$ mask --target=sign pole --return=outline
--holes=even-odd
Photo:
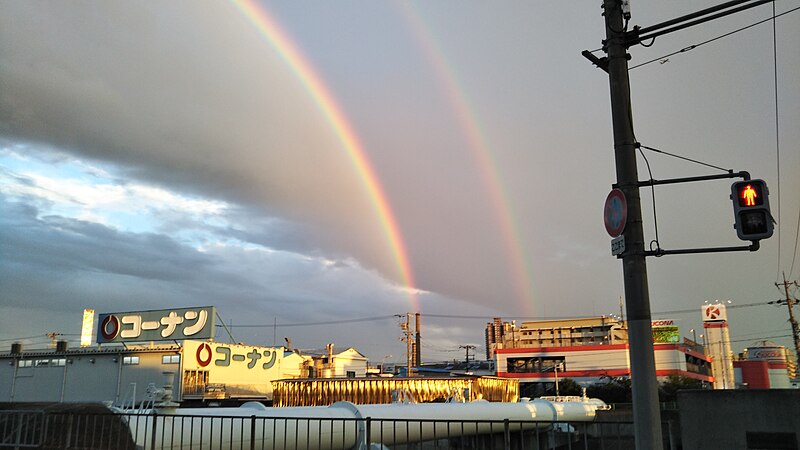
[[[658,398],[658,386],[656,377],[650,307],[644,246],[644,239],[636,160],[636,140],[633,130],[628,71],[628,58],[623,20],[622,2],[618,0],[603,0],[606,31],[606,48],[608,64],[616,170],[617,174],[617,186],[624,194],[627,201],[627,219],[624,232],[626,251],[622,254],[624,286],[629,333],[629,352],[630,356],[635,443],[637,449],[661,450],[663,446]]]

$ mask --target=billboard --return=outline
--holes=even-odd
[[[750,347],[745,349],[746,359],[749,360],[766,360],[771,362],[786,363],[786,351],[785,347],[779,346],[760,346],[758,347]]]
[[[92,335],[94,328],[94,309],[84,309],[83,316],[81,334],[80,347],[87,347],[91,345],[92,341]]]
[[[654,344],[675,343],[681,342],[679,327],[676,320],[668,319],[663,319],[661,320],[653,320],[651,324]]]
[[[710,304],[701,306],[702,317],[704,322],[717,321],[727,321],[726,308],[724,304],[720,303]]]
[[[214,306],[115,313],[101,313],[98,317],[97,343],[115,343],[161,341],[167,341],[188,339],[212,339],[214,335],[216,312]]]

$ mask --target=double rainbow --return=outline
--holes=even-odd
[[[409,260],[398,225],[387,198],[363,147],[344,113],[338,105],[335,99],[312,66],[273,19],[265,8],[253,0],[232,0],[233,5],[241,12],[257,31],[272,47],[277,52],[301,83],[332,128],[360,177],[385,233],[401,279],[406,288],[413,310],[420,311]]]

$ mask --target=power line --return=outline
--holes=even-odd
[[[772,20],[800,9],[800,7],[797,7],[782,13],[754,23],[702,42],[688,46],[682,49],[642,63],[629,67],[629,71],[658,61],[662,61],[666,58],[682,53],[690,51],[696,48],[734,34],[748,29],[768,21]]]
[[[228,325],[229,328],[258,328],[281,327],[291,327],[314,326],[334,325],[350,323],[383,321],[384,320],[395,319],[398,315],[387,315],[385,316],[380,316],[360,318],[336,320],[330,320],[315,322],[289,323],[256,324],[232,325]],[[222,327],[222,325],[217,324],[218,327]]]
[[[800,209],[799,207],[798,212],[797,229],[796,229],[794,249],[792,259],[792,261],[789,274],[789,278],[792,278],[795,261],[797,255],[798,241],[800,237]]]
[[[381,316],[312,322],[292,323],[276,323],[254,324],[228,325],[228,327],[237,328],[259,328],[282,327],[319,326],[364,322],[374,322],[394,319],[404,316],[399,314]],[[477,320],[488,321],[492,318],[485,315],[475,315],[431,314],[422,313],[421,316],[425,318],[457,319],[462,320]],[[524,316],[516,318],[519,320],[535,320],[539,321],[556,320],[564,320],[584,318],[588,316],[551,316],[547,317],[535,316]],[[731,309],[761,306],[771,304],[776,304],[778,301],[771,301],[743,304],[727,305],[727,309]],[[698,311],[699,305],[698,308],[653,312],[652,315],[665,315],[674,314],[693,313]]]
[[[50,339],[44,334],[40,335],[36,335],[32,336],[15,338],[5,339],[0,339],[0,342],[8,342],[20,340],[25,340],[38,338],[43,339],[45,338]]]
[[[792,334],[786,334],[786,335],[764,336],[765,337],[753,338],[742,339],[732,340],[730,341],[731,343],[753,341],[766,340],[783,338],[787,338],[792,337]]]
[[[777,200],[778,228],[777,233],[778,244],[777,251],[776,283],[778,281],[780,272],[781,254],[781,231],[782,227],[781,212],[781,198],[780,194],[781,178],[780,142],[779,125],[778,81],[777,52],[777,37],[775,15],[775,1],[772,2],[773,62],[774,84],[775,125],[777,180],[776,194]]]
[[[313,322],[291,323],[250,324],[232,325],[226,325],[230,328],[261,328],[284,327],[322,326],[364,322],[376,322],[395,319],[403,315],[389,315],[337,320],[332,320]],[[423,314],[422,317],[430,318],[491,321],[491,318],[484,315]],[[565,320],[586,318],[588,316],[583,315],[579,316],[551,316],[547,317],[533,316],[524,316],[516,318],[520,320],[542,321],[559,320]],[[781,305],[784,300],[777,300],[744,304],[725,305],[727,309],[745,308],[768,305]],[[698,308],[652,312],[652,316],[659,316],[681,314],[696,313]],[[0,342],[9,342],[33,339],[49,340],[47,335],[38,335],[23,337],[0,339]],[[61,334],[65,336],[80,336],[80,334]],[[217,323],[216,327],[223,327]]]

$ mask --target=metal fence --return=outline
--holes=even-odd
[[[285,417],[281,418],[217,416],[209,408],[209,415],[201,416],[166,415],[53,413],[41,411],[0,411],[0,448],[142,450],[172,449],[211,450],[288,450],[311,449],[327,450],[406,449],[501,449],[505,450],[584,449],[622,450],[634,448],[632,422],[583,422],[571,423],[499,420],[491,421],[409,420],[366,418]],[[672,427],[664,423],[664,449],[676,449],[677,444]]]

